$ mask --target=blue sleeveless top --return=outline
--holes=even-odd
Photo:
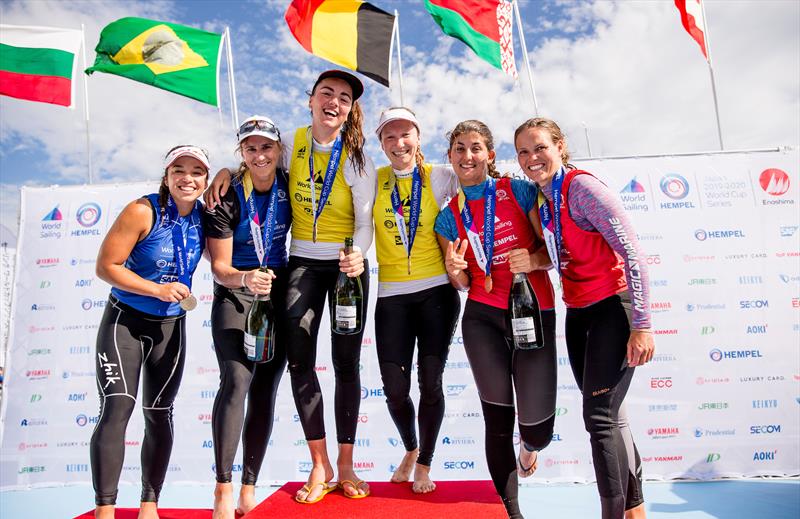
[[[148,235],[135,245],[124,266],[146,280],[161,284],[178,281],[178,269],[172,242],[172,226],[181,225],[183,236],[192,236],[197,239],[195,248],[187,251],[187,268],[190,275],[188,285],[191,290],[191,277],[195,271],[200,260],[205,245],[202,228],[202,205],[200,201],[196,201],[192,212],[181,220],[180,224],[162,218],[159,202],[159,195],[155,193],[143,197],[150,201],[154,214],[154,222]],[[111,292],[119,301],[142,312],[157,316],[177,316],[186,312],[177,303],[168,303],[154,297],[135,294],[112,286]]]
[[[269,253],[268,262],[268,267],[285,267],[288,263],[288,257],[286,245],[286,237],[291,224],[291,206],[289,198],[288,182],[284,170],[277,170],[275,182],[269,192],[261,194],[253,192],[260,222],[264,225],[270,197],[272,189],[278,189],[276,200],[277,204],[273,240]],[[257,268],[260,264],[254,245],[250,229],[248,212],[242,184],[238,183],[233,186],[236,193],[239,206],[239,221],[233,231],[232,266],[240,270]]]

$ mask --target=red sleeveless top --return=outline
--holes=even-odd
[[[513,276],[510,270],[507,253],[511,250],[523,248],[533,253],[535,242],[534,230],[528,218],[520,206],[511,188],[510,178],[505,177],[497,180],[496,195],[494,247],[491,271],[493,286],[491,293],[487,293],[484,288],[485,272],[478,266],[472,246],[467,247],[465,255],[471,280],[468,298],[498,308],[506,309]],[[527,274],[536,295],[541,310],[554,309],[554,291],[547,271],[536,270]],[[474,222],[480,226],[480,235],[483,239],[484,199],[467,200]],[[459,239],[466,239],[467,235],[458,207],[458,197],[453,197],[449,204],[457,226]]]

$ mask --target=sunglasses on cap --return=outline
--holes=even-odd
[[[269,121],[256,119],[246,121],[238,128],[237,137],[241,142],[242,137],[254,132],[259,131],[275,134],[280,141],[280,131],[276,125]]]

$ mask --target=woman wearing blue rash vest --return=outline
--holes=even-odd
[[[183,145],[171,149],[165,159],[165,171],[158,193],[150,194],[128,204],[111,227],[100,248],[96,269],[98,277],[112,285],[111,294],[98,330],[96,350],[96,378],[101,404],[99,420],[91,438],[90,452],[97,518],[113,518],[119,481],[125,453],[125,430],[136,403],[140,374],[143,380],[142,393],[145,431],[141,449],[142,489],[139,518],[158,518],[157,501],[165,478],[173,443],[172,408],[182,378],[185,356],[185,315],[198,304],[191,292],[191,278],[199,262],[204,246],[201,218],[202,206],[198,199],[207,186],[209,163],[206,152],[195,146]]]

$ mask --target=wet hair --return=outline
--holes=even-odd
[[[476,120],[466,120],[457,124],[455,128],[446,134],[449,144],[448,149],[451,149],[457,137],[463,134],[474,132],[483,137],[484,143],[489,151],[494,151],[494,143],[493,136],[489,128],[483,122]],[[499,178],[502,176],[497,169],[493,159],[486,162],[489,176],[495,178]]]
[[[562,143],[561,161],[566,167],[569,163],[570,155],[565,137],[562,131],[555,121],[550,119],[537,117],[529,119],[523,123],[515,130],[514,137],[515,146],[518,135],[528,129],[541,129],[547,131],[555,144]]]
[[[162,219],[164,217],[170,194],[168,184],[168,172],[169,168],[167,167],[164,171],[158,191],[158,202]],[[182,144],[173,147],[164,155],[167,156],[176,149],[187,146],[186,144]],[[209,171],[206,169],[206,180],[208,180],[209,175]]]
[[[349,158],[357,173],[362,177],[365,173],[365,157],[363,149],[365,140],[363,132],[363,113],[358,101],[354,100],[347,118],[341,129],[342,138],[343,144]],[[311,97],[316,91],[316,85],[314,90],[305,92]]]

